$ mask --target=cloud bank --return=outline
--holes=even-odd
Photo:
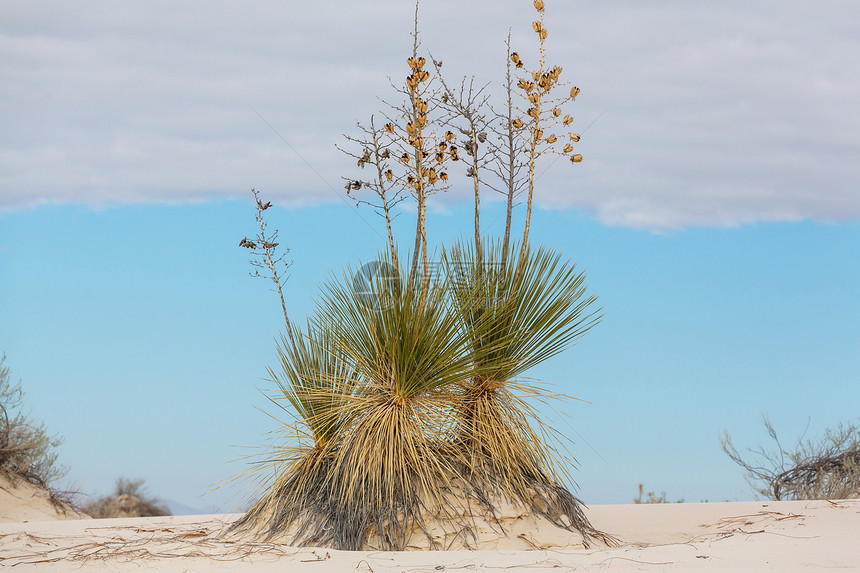
[[[230,2],[32,2],[3,5],[0,14],[0,210],[14,210],[44,203],[173,203],[243,195],[254,185],[280,201],[299,204],[340,201],[341,177],[354,174],[355,163],[333,148],[354,126],[382,108],[378,98],[394,97],[387,78],[405,76],[413,13],[409,3],[390,0],[372,3],[257,2],[241,6]],[[860,220],[860,75],[860,4],[850,0],[813,4],[794,0],[706,4],[677,1],[547,2],[549,61],[564,66],[564,75],[584,90],[573,107],[584,163],[546,162],[537,193],[543,208],[584,209],[607,224],[646,228],[734,225],[758,221]],[[469,73],[496,89],[504,74],[504,40],[510,27],[514,46],[529,62],[535,51],[531,2],[426,0],[421,5],[422,48],[442,60],[449,81]],[[280,140],[261,115],[301,156]],[[466,198],[469,186],[464,179],[459,187]]]

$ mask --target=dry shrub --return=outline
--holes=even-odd
[[[799,439],[793,450],[783,448],[771,423],[765,418],[764,423],[770,437],[776,443],[776,450],[766,450],[761,446],[755,450],[748,450],[754,455],[749,461],[742,458],[732,443],[727,431],[721,441],[722,448],[729,457],[746,471],[746,479],[758,494],[773,500],[842,499],[860,496],[860,425],[840,423],[836,428],[827,429],[822,439],[818,441]]]
[[[72,492],[59,491],[53,485],[67,473],[67,469],[57,463],[58,454],[56,448],[63,442],[59,437],[49,435],[44,424],[34,422],[19,410],[24,396],[20,381],[13,384],[10,380],[10,369],[3,366],[6,357],[4,353],[0,358],[0,474],[12,481],[23,480],[46,490],[52,503],[60,509],[71,505]]]
[[[162,501],[148,496],[145,491],[144,480],[140,479],[136,480],[121,477],[117,480],[114,492],[82,507],[83,512],[95,518],[140,517],[147,517],[171,515],[170,511]]]

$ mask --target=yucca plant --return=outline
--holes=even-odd
[[[524,77],[513,77],[510,66],[526,67],[508,40],[507,115],[493,118],[480,110],[487,100],[464,81],[459,92],[449,89],[440,74],[441,62],[419,55],[417,2],[409,74],[398,91],[405,101],[389,107],[381,127],[372,119],[360,137],[346,137],[359,149],[345,152],[357,160],[357,168],[375,167],[369,177],[346,177],[346,195],[377,210],[385,219],[389,247],[374,266],[329,282],[322,292],[318,310],[304,334],[294,335],[282,296],[287,333],[279,346],[280,371],[269,371],[280,398],[276,403],[295,412],[299,422],[284,426],[305,439],[275,448],[261,465],[275,470],[260,499],[233,529],[251,528],[271,536],[288,533],[293,544],[327,545],[338,549],[404,549],[422,534],[435,546],[431,527],[468,536],[476,506],[493,518],[496,502],[513,501],[584,537],[608,539],[588,524],[579,501],[566,488],[571,460],[551,445],[553,431],[542,422],[536,405],[556,397],[537,384],[521,379],[528,370],[568,347],[600,319],[585,285],[585,275],[548,248],[532,249],[528,243],[537,159],[544,153],[572,154],[572,144],[562,145],[550,130],[573,122],[561,109],[580,93],[576,86],[559,98],[561,66],[547,66],[544,49],[544,1],[532,0],[541,18],[532,25],[540,40],[540,62]],[[458,144],[471,159],[467,174],[475,191],[475,243],[456,244],[443,255],[447,274],[432,276],[426,229],[427,200],[449,187],[449,172],[460,160]],[[503,191],[508,200],[504,242],[483,244],[480,229],[480,186]],[[416,231],[411,257],[398,257],[391,210],[407,196],[416,201]],[[271,252],[278,244],[267,234],[262,214],[269,206],[256,196],[261,233],[256,241],[245,239],[239,244],[250,249],[263,248],[270,278],[282,286]],[[528,190],[522,245],[511,245],[511,218],[515,196]],[[489,164],[502,183],[493,188],[482,175]],[[432,62],[442,88],[435,87],[428,63]],[[362,189],[374,191],[369,200],[354,194]],[[523,97],[523,109],[513,104],[516,93]]]
[[[369,277],[369,290],[358,291],[350,281],[332,283],[323,296],[319,327],[328,329],[337,340],[341,359],[355,367],[355,383],[345,401],[350,417],[349,429],[343,433],[333,461],[333,492],[356,533],[342,548],[359,549],[371,538],[374,546],[387,549],[403,549],[413,533],[423,528],[424,516],[446,514],[446,493],[450,488],[453,468],[440,447],[452,435],[452,388],[470,374],[472,365],[456,314],[452,312],[443,280],[432,280],[428,287],[423,280],[410,281],[403,270],[386,263],[392,274],[376,273]]]
[[[586,544],[589,537],[597,534],[582,513],[581,504],[563,485],[571,479],[567,470],[569,460],[548,444],[548,429],[530,401],[546,401],[553,396],[534,383],[525,383],[518,378],[531,368],[565,349],[600,320],[593,307],[597,297],[587,293],[584,274],[547,248],[518,250],[521,258],[503,262],[503,246],[496,242],[484,250],[482,263],[469,243],[456,244],[445,256],[451,287],[451,293],[462,328],[470,343],[469,351],[474,370],[462,385],[457,415],[458,435],[451,452],[461,460],[462,473],[468,473],[470,484],[480,498],[489,499],[499,496],[520,502],[560,526],[580,531]]]

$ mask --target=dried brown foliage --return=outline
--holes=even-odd
[[[860,425],[840,423],[836,428],[827,429],[824,436],[818,441],[799,439],[793,449],[783,448],[771,423],[766,418],[763,423],[776,446],[776,450],[767,450],[762,447],[749,450],[752,455],[751,459],[744,459],[734,446],[727,431],[720,443],[726,454],[746,471],[746,479],[758,494],[773,500],[842,499],[860,496]]]

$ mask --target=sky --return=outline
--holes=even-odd
[[[255,232],[251,186],[276,205],[267,213],[293,263],[285,294],[291,316],[313,313],[320,284],[373,258],[384,245],[384,225],[373,212],[344,198],[342,178],[359,174],[354,160],[335,149],[397,95],[389,84],[407,75],[414,5],[383,0],[376,2],[183,2],[2,3],[0,9],[0,352],[25,389],[28,410],[66,440],[60,450],[70,486],[95,495],[108,492],[119,475],[144,478],[152,493],[193,507],[230,506],[244,489],[212,486],[244,470],[243,456],[266,444],[276,426],[262,391],[283,319],[270,283],[250,277],[247,253],[237,242]],[[538,171],[532,241],[548,244],[588,272],[589,289],[599,295],[605,318],[574,347],[528,374],[581,400],[546,415],[570,438],[579,496],[587,503],[630,503],[639,485],[685,501],[753,499],[742,473],[720,450],[719,437],[727,429],[740,449],[768,443],[761,417],[771,418],[785,445],[857,417],[860,325],[860,109],[860,4],[850,1],[604,2],[547,0],[548,60],[582,91],[570,108],[584,161],[575,165],[546,156]],[[501,96],[507,34],[527,64],[537,59],[531,1],[424,0],[420,5],[421,52],[441,61],[449,82],[472,74],[494,99]],[[470,183],[459,173],[450,191],[431,199],[428,241],[435,249],[471,232]],[[498,237],[503,231],[503,204],[489,194],[484,197],[483,233]],[[415,208],[406,203],[395,225],[402,244],[412,241]],[[522,232],[522,205],[515,210],[515,232]]]

